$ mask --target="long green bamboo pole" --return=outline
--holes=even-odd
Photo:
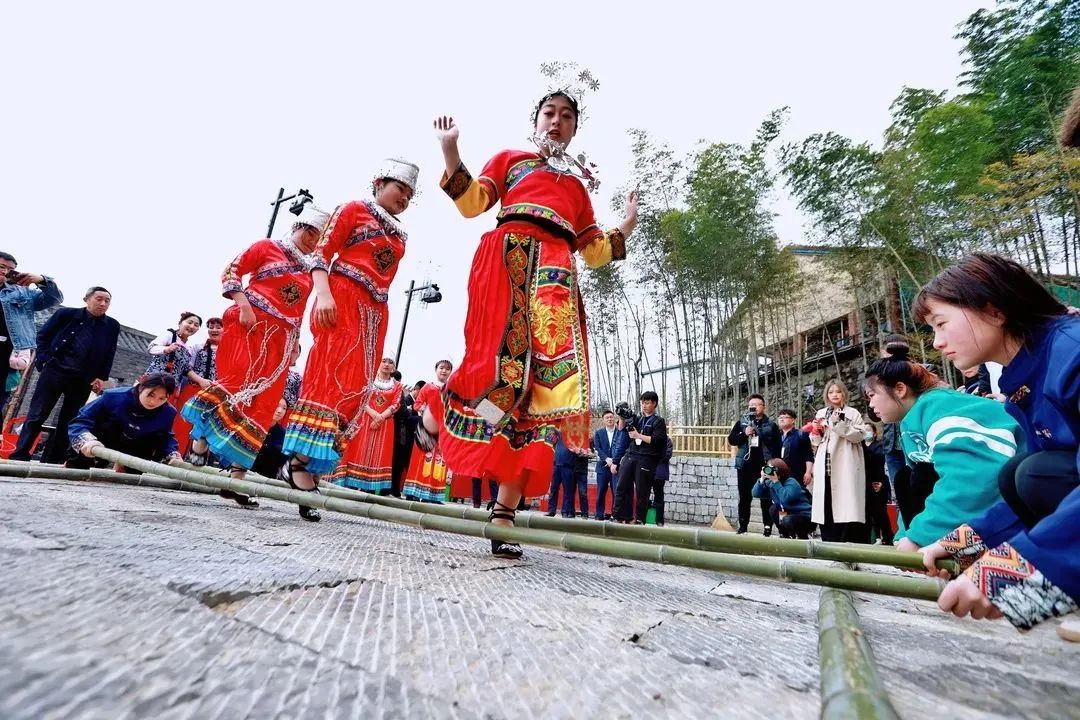
[[[178,490],[209,494],[218,492],[207,485],[168,478],[150,473],[136,475],[116,472],[100,468],[74,469],[58,465],[21,461],[0,461],[0,475],[31,479],[36,478],[117,483],[134,486],[142,486],[160,489]]]
[[[783,581],[928,600],[937,599],[943,585],[941,581],[929,578],[882,575],[769,559],[721,555],[716,553],[529,528],[509,527],[387,507],[373,503],[362,503],[330,496],[206,474],[140,459],[98,446],[94,452],[96,456],[138,470],[221,489],[374,519],[463,535],[552,548],[582,553],[763,577]]]
[[[689,527],[676,528],[636,525],[581,519],[575,520],[550,517],[537,513],[518,514],[515,526],[581,534],[735,554],[814,559],[863,564],[874,564],[921,571],[924,567],[921,553],[899,551],[888,547],[841,543],[826,543],[812,539],[800,540],[743,535]],[[459,506],[415,502],[324,484],[320,491],[331,496],[425,513],[481,521],[487,521],[488,515],[485,511]],[[285,487],[285,483],[249,474],[251,481]],[[956,563],[951,560],[940,560],[937,567],[957,573]]]
[[[514,526],[672,546],[715,552],[758,556],[815,559],[852,563],[881,565],[913,570],[923,570],[922,554],[915,552],[902,552],[891,548],[843,543],[826,543],[812,539],[798,540],[732,534],[706,529],[686,527],[678,528],[628,525],[592,520],[574,520],[550,517],[537,513],[518,513]],[[382,496],[323,483],[320,491],[327,496],[439,516],[485,522],[489,515],[484,511],[463,506],[423,503]],[[282,488],[288,487],[285,483],[248,472],[247,481]],[[185,463],[180,466],[198,473],[220,478],[228,477],[225,473],[208,467],[198,468]],[[938,567],[956,574],[957,570],[954,560],[938,560]]]
[[[871,720],[899,720],[899,716],[892,704],[878,673],[871,648],[860,626],[858,614],[849,592],[833,588],[822,588],[819,599],[818,626],[818,645],[821,707],[820,716],[823,720],[845,720],[852,718]]]

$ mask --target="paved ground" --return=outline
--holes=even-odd
[[[819,712],[814,590],[698,571],[529,549],[525,563],[493,560],[477,540],[330,514],[317,526],[301,522],[292,506],[265,501],[258,510],[243,510],[216,497],[120,486],[0,478],[0,719],[97,718],[618,717],[814,718]],[[1080,717],[1080,647],[1060,641],[1049,626],[1023,636],[1001,623],[956,622],[927,603],[864,597],[858,610],[896,706],[905,718]]]

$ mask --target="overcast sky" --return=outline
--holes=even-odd
[[[436,186],[443,162],[430,125],[435,114],[452,113],[461,126],[461,155],[475,173],[500,148],[528,146],[530,108],[545,87],[537,66],[548,59],[574,60],[593,71],[602,86],[588,101],[589,115],[573,145],[599,166],[603,187],[593,201],[602,224],[614,224],[609,195],[625,178],[630,159],[626,129],[638,126],[685,153],[700,140],[745,142],[772,108],[791,106],[785,141],[828,129],[876,143],[888,121],[888,106],[903,85],[952,90],[961,67],[955,26],[986,2],[922,0],[903,3],[821,2],[694,3],[671,0],[659,2],[521,4],[511,3],[222,3],[16,3],[5,10],[6,35],[0,49],[5,69],[4,149],[0,181],[8,220],[3,249],[17,256],[21,269],[53,275],[73,306],[91,284],[106,285],[115,294],[111,314],[123,323],[157,334],[172,326],[181,310],[220,315],[228,302],[220,297],[220,270],[246,245],[264,236],[277,188],[309,188],[323,209],[364,196],[381,157],[400,156],[420,164],[421,195],[401,218],[410,236],[393,291],[386,355],[395,351],[409,280],[438,282],[445,300],[428,308],[414,302],[401,362],[407,380],[427,378],[436,359],[462,357],[466,275],[478,238],[494,225],[494,214],[465,221]],[[802,223],[787,197],[777,198],[778,230],[784,243],[804,241]],[[293,217],[283,211],[274,235],[286,234]]]

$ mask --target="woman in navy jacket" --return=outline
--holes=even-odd
[[[937,559],[953,555],[966,569],[942,594],[938,605],[958,616],[1004,617],[1023,630],[1052,616],[1068,614],[1080,601],[1080,321],[1020,265],[1000,256],[977,253],[944,270],[921,291],[912,309],[916,319],[930,324],[935,332],[934,346],[959,367],[971,367],[990,360],[1005,366],[999,383],[1009,411],[1024,431],[1027,452],[1019,452],[1000,470],[999,487],[1004,501],[923,551],[929,570]],[[1080,628],[1063,626],[1061,635],[1080,641]],[[1074,617],[1067,626],[1080,625]]]
[[[176,388],[174,377],[163,373],[155,373],[147,376],[135,386],[106,390],[96,399],[83,408],[69,426],[69,437],[74,455],[68,460],[67,467],[90,467],[93,463],[93,448],[102,446],[151,461],[166,461],[180,458],[176,441],[172,431],[176,411],[167,401]]]

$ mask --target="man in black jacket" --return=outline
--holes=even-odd
[[[645,391],[640,398],[641,414],[634,417],[625,425],[628,441],[627,449],[618,466],[619,479],[616,498],[615,516],[618,521],[644,524],[649,502],[650,493],[658,493],[662,499],[662,485],[657,485],[655,477],[656,468],[665,454],[667,438],[666,421],[656,413],[659,395],[652,391]],[[635,489],[637,496],[636,506],[632,502]]]
[[[59,308],[38,332],[35,366],[40,373],[27,417],[11,460],[29,460],[31,448],[43,425],[62,395],[63,400],[55,429],[42,455],[42,462],[62,463],[68,448],[68,424],[87,400],[91,391],[99,393],[105,388],[112,368],[120,327],[116,320],[106,316],[111,300],[111,293],[103,287],[91,287],[84,298],[85,308]]]
[[[765,414],[766,406],[763,396],[755,393],[748,398],[747,411],[743,418],[735,424],[729,434],[729,444],[737,449],[735,463],[738,479],[739,501],[739,523],[738,534],[745,534],[748,528],[753,488],[761,474],[761,470],[768,460],[779,458],[781,452],[779,427]],[[772,534],[771,498],[760,497],[765,537]]]

